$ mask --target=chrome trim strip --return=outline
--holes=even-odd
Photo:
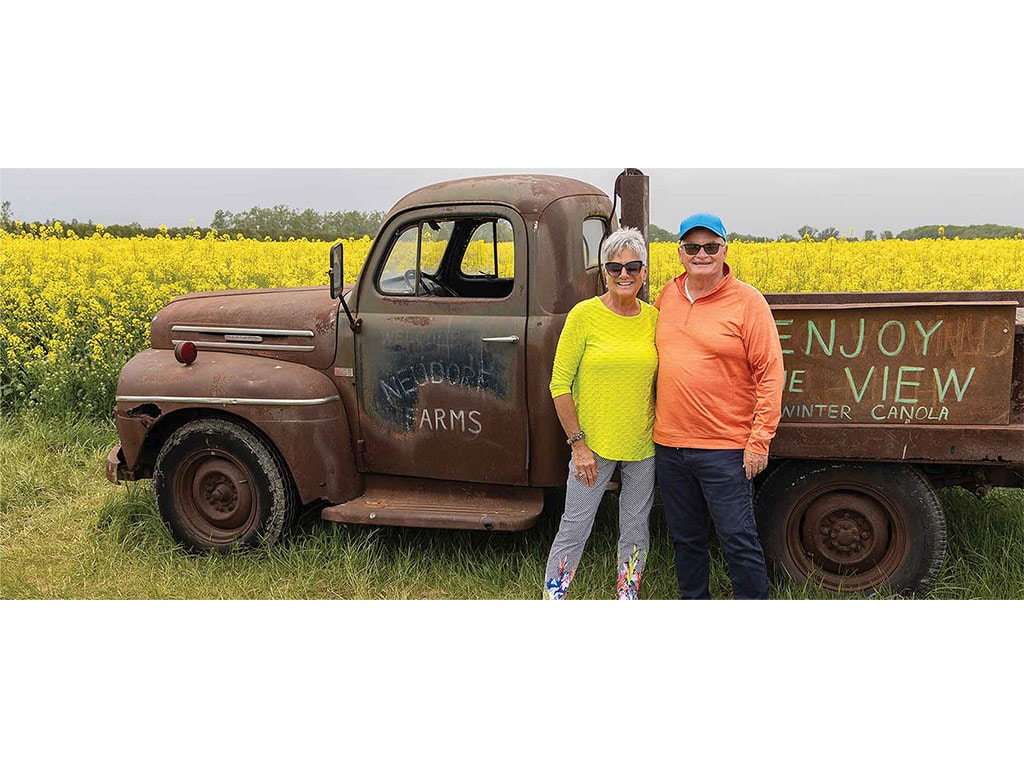
[[[282,399],[260,398],[200,397],[183,397],[161,396],[150,397],[144,396],[116,396],[116,401],[120,402],[157,403],[175,403],[229,405],[273,405],[296,406],[321,405],[341,399],[339,395],[333,395],[327,397],[315,399]]]
[[[254,343],[216,342],[193,341],[188,340],[199,349],[241,349],[270,350],[308,352],[314,351],[317,347],[310,345],[289,345]],[[172,339],[171,343],[176,344],[186,340],[176,339]]]
[[[314,332],[307,330],[265,329],[232,327],[195,326],[176,325],[171,328],[172,332],[186,332],[232,334],[245,334],[279,336],[288,336],[314,337]]]

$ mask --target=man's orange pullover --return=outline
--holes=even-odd
[[[691,304],[684,291],[685,273],[666,284],[655,304],[660,310],[656,333],[659,362],[654,433],[654,442],[671,447],[723,449],[745,448],[766,455],[780,419],[784,378],[782,348],[772,314],[764,297],[754,288],[734,278],[726,264],[725,277],[714,289]]]

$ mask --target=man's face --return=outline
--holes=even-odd
[[[678,250],[680,261],[687,273],[697,278],[712,278],[721,276],[724,272],[724,265],[728,248],[723,239],[709,230],[701,228],[696,228],[686,233],[680,243]],[[703,248],[694,255],[687,254],[684,245],[704,245],[709,243],[716,243],[721,246],[715,255],[709,255]]]

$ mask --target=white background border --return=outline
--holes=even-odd
[[[183,2],[162,7],[108,1],[59,10],[5,10],[1,165],[23,167],[1021,167],[1024,161],[1020,130],[1019,8],[992,3],[859,3],[854,10],[823,11],[819,3],[728,4],[643,13],[623,3],[563,4],[529,1],[483,9],[475,2],[358,6],[292,2],[261,18],[249,7]],[[1015,755],[1023,671],[1017,646],[1022,603],[853,602],[747,605],[474,603],[1,603],[5,752],[21,764],[54,764],[89,758],[117,765],[437,761],[449,765],[726,763],[995,765]],[[455,100],[467,105],[461,120],[446,119],[437,107]]]

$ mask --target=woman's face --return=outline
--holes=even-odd
[[[629,265],[634,271],[639,264],[639,270],[634,272],[624,267],[618,275],[614,275],[605,267],[609,292],[621,299],[635,299],[646,278],[647,271],[640,257],[632,249],[624,248],[611,256],[606,264]]]

